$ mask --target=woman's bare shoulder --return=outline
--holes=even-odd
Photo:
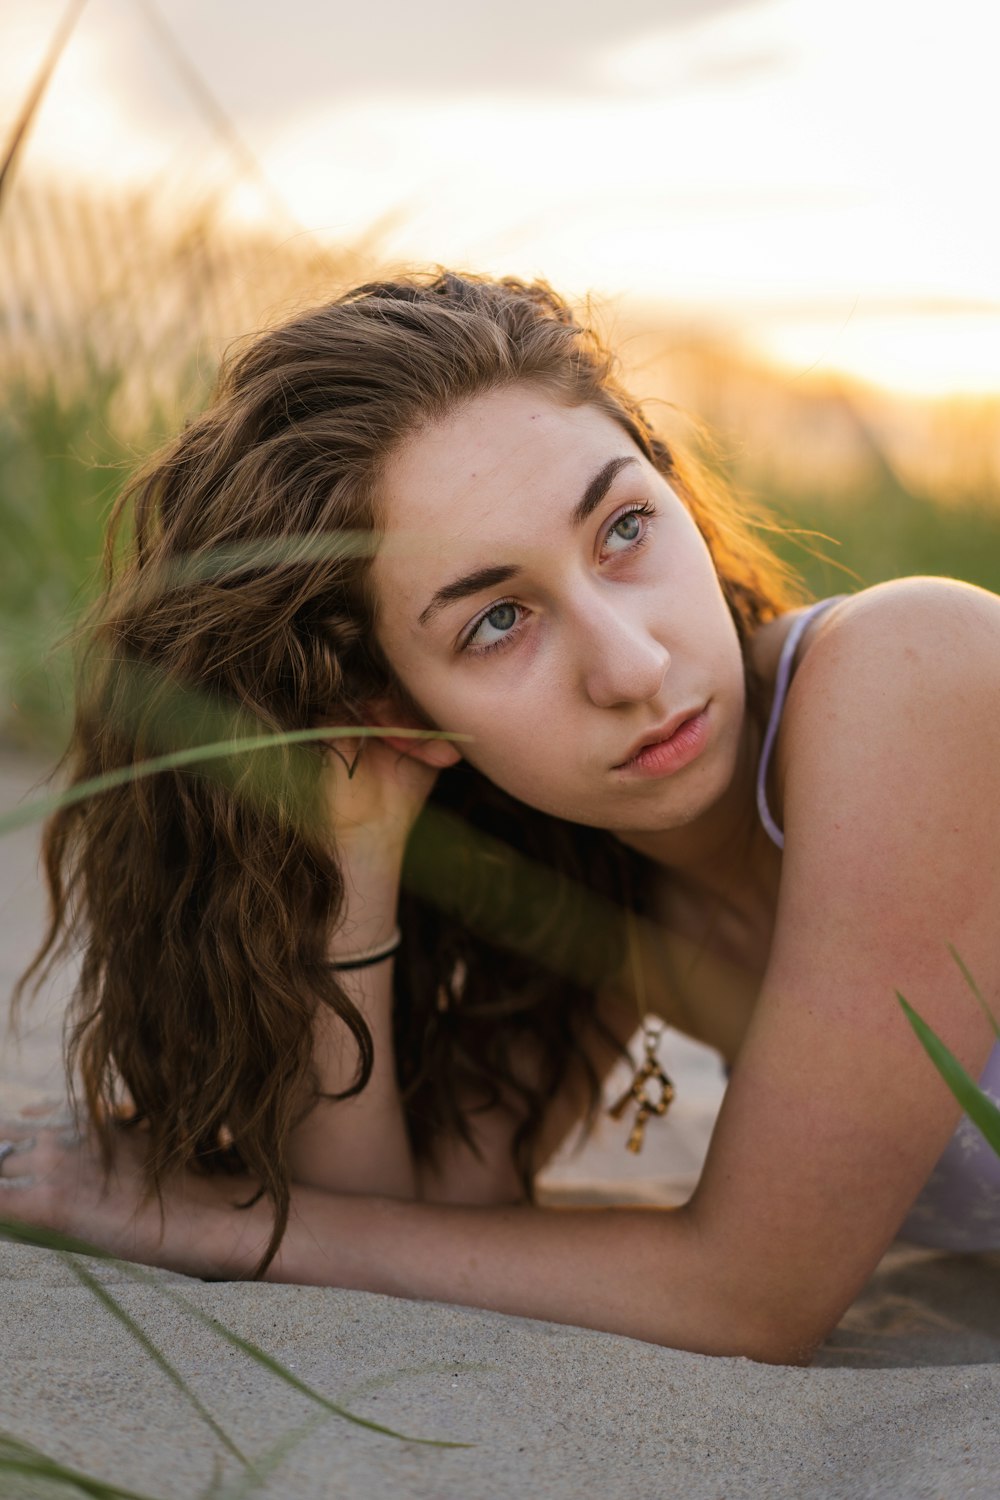
[[[796,652],[796,667],[801,666],[819,641],[847,644],[851,649],[882,648],[894,638],[901,642],[915,631],[933,636],[942,629],[971,630],[984,641],[992,639],[991,632],[1000,632],[1000,595],[962,581],[930,576],[911,576],[877,584],[838,600],[811,621]],[[766,683],[774,680],[782,647],[794,622],[808,606],[802,606],[767,623],[751,639],[751,661]],[[796,678],[807,679],[809,674],[796,671]]]
[[[776,752],[776,785],[781,808],[799,785],[798,809],[811,823],[810,808],[822,809],[832,794],[842,797],[848,786],[865,782],[872,793],[883,783],[887,793],[898,793],[901,778],[955,782],[956,778],[977,777],[983,795],[991,784],[1000,793],[1000,758],[994,753],[1000,730],[1000,597],[983,589],[947,578],[913,577],[876,585],[840,602],[819,619],[799,663],[789,691]]]
[[[1000,596],[962,581],[933,577],[908,577],[879,584],[843,599],[814,621],[804,641],[783,718],[792,726],[806,716],[828,713],[830,691],[842,692],[860,714],[865,714],[864,689],[897,682],[900,673],[920,679],[926,689],[948,690],[952,685],[980,690],[1000,677]]]
[[[927,576],[909,576],[880,583],[843,598],[818,621],[823,635],[850,634],[882,641],[890,634],[913,628],[931,630],[954,626],[1000,631],[1000,596],[974,584],[945,577]]]

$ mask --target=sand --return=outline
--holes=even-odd
[[[252,1493],[277,1497],[462,1497],[629,1497],[653,1493],[703,1500],[796,1497],[994,1497],[1000,1488],[997,1406],[1000,1395],[1000,1254],[963,1257],[896,1244],[808,1370],[694,1355],[627,1338],[455,1306],[328,1288],[204,1283],[165,1272],[150,1272],[154,1284],[137,1285],[116,1267],[86,1262],[165,1352],[240,1450],[257,1458],[285,1434],[309,1429]],[[159,1500],[201,1495],[214,1477],[237,1482],[242,1467],[136,1342],[54,1254],[0,1242],[0,1426],[68,1464]],[[566,1154],[547,1171],[542,1188],[549,1202],[681,1202],[697,1179],[724,1082],[715,1056],[671,1034],[666,1050],[679,1095],[667,1122],[652,1121],[639,1159],[624,1152],[624,1129],[609,1122],[576,1158]],[[44,908],[35,870],[37,833],[27,829],[0,842],[0,987],[5,995],[40,931]],[[21,1049],[0,1049],[0,1117],[61,1092],[58,985],[31,1014]],[[439,1448],[374,1432],[320,1409],[173,1304],[170,1290],[258,1344],[331,1401],[407,1435],[470,1444],[467,1448]],[[10,756],[0,759],[0,809],[12,805],[30,785],[32,770]],[[34,1496],[29,1480],[0,1480],[0,1495]]]

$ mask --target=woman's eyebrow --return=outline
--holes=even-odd
[[[604,498],[618,472],[624,467],[630,464],[638,463],[638,458],[629,454],[610,459],[592,478],[571,516],[571,522],[574,528],[580,528]]]
[[[514,564],[498,564],[477,569],[439,588],[418,618],[418,623],[423,627],[443,607],[489,588],[508,582],[522,571]],[[609,460],[592,478],[570,516],[572,526],[577,529],[584,523],[604,498],[618,472],[624,467],[639,462],[635,456],[624,455]]]
[[[417,619],[421,626],[427,624],[434,614],[446,605],[477,593],[485,589],[505,583],[521,572],[520,567],[502,564],[482,568],[468,574],[444,586],[435,593],[430,602]]]

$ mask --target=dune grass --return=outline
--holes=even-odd
[[[124,436],[119,402],[127,379],[123,370],[92,353],[74,382],[0,374],[0,707],[0,742],[50,755],[64,744],[71,715],[72,667],[71,639],[77,622],[99,587],[104,530],[109,512],[130,470],[179,420],[182,401],[152,402],[140,423],[131,421]],[[796,569],[816,596],[852,591],[891,578],[923,573],[958,578],[1000,593],[1000,495],[986,479],[982,488],[946,497],[903,484],[892,471],[875,464],[868,477],[838,493],[786,487],[752,465],[732,463],[727,472],[738,488],[771,508],[779,525],[765,539]],[[202,397],[185,385],[190,400],[196,405]]]
[[[106,414],[114,394],[114,376],[98,374],[91,391],[67,398],[50,382],[8,381],[0,404],[0,661],[4,700],[0,704],[0,734],[23,747],[51,751],[65,735],[70,713],[72,666],[66,639],[97,588],[104,525],[117,487],[125,455],[112,437]]]
[[[0,1218],[0,1239],[49,1250],[63,1262],[109,1314],[140,1346],[154,1368],[159,1369],[185,1398],[196,1417],[208,1427],[221,1449],[241,1466],[237,1478],[222,1482],[218,1458],[213,1465],[214,1479],[200,1492],[201,1500],[242,1500],[262,1485],[301,1441],[310,1436],[320,1422],[334,1416],[383,1436],[411,1443],[448,1449],[474,1447],[471,1443],[411,1435],[358,1415],[314,1388],[258,1345],[238,1335],[177,1290],[140,1265],[122,1261],[85,1242],[41,1227]],[[285,1433],[261,1453],[250,1459],[206,1406],[188,1381],[108,1288],[83,1262],[89,1257],[103,1261],[134,1282],[152,1286],[184,1315],[207,1327],[214,1336],[243,1355],[319,1409],[310,1420]],[[68,1488],[100,1500],[156,1500],[65,1463],[11,1433],[0,1431],[0,1495],[12,1478],[25,1478],[59,1493]],[[395,1372],[403,1377],[446,1368],[437,1361]],[[489,1368],[466,1364],[466,1368]]]
[[[1000,594],[1000,496],[987,491],[945,505],[929,492],[915,492],[887,482],[833,499],[823,496],[776,494],[770,500],[790,530],[772,538],[777,551],[802,573],[811,589],[819,598],[837,592],[849,592],[894,578],[920,574],[956,578]]]

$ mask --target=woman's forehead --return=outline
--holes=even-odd
[[[639,451],[627,432],[607,414],[591,405],[566,406],[544,391],[516,385],[480,396],[404,441],[387,465],[381,490],[383,516],[386,532],[407,528],[432,529],[455,539],[470,527],[492,527],[509,516],[512,523],[541,506],[569,510],[599,465],[619,455],[639,456]]]

